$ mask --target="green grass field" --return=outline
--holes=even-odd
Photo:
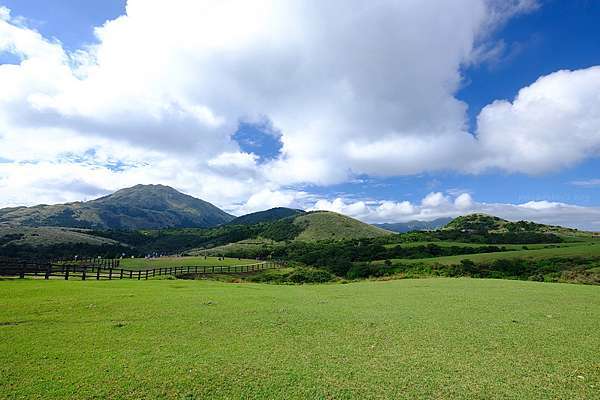
[[[417,398],[456,399],[598,399],[600,395],[600,287],[516,281],[438,278],[322,285],[287,286],[170,280],[132,281],[74,281],[0,280],[0,398],[45,399],[59,398],[170,399],[386,399]]]
[[[572,244],[561,244],[561,247],[549,248],[540,248],[535,245],[526,245],[530,250],[522,250],[523,246],[519,245],[520,250],[515,250],[500,252],[474,254],[418,259],[397,259],[391,260],[394,264],[407,263],[423,263],[430,264],[437,263],[446,265],[459,264],[462,259],[469,259],[475,262],[490,261],[501,259],[526,258],[531,259],[539,259],[555,257],[595,257],[600,256],[600,244],[594,243],[580,243],[576,245]],[[381,260],[376,263],[384,263]]]
[[[158,268],[170,267],[189,266],[214,266],[245,265],[258,263],[259,261],[247,259],[227,258],[220,260],[216,257],[193,256],[195,257],[164,257],[148,259],[142,258],[125,258],[120,261],[120,266],[127,269],[135,269]]]
[[[548,244],[547,243],[541,244],[497,244],[457,242],[451,241],[420,241],[416,242],[396,243],[383,245],[387,248],[393,248],[399,246],[409,248],[422,246],[426,246],[431,244],[442,247],[463,247],[476,248],[490,246],[505,247],[506,249],[517,250],[522,250],[524,246],[530,249],[543,249],[549,246],[558,247],[563,247],[580,246],[589,243],[594,243],[592,242],[568,242]]]

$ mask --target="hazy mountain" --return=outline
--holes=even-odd
[[[302,214],[306,213],[302,210],[279,207],[267,210],[248,214],[236,218],[229,222],[230,225],[249,225],[264,222],[268,222]]]
[[[391,231],[399,233],[404,233],[412,231],[433,230],[441,228],[445,226],[452,221],[452,218],[441,218],[430,221],[419,221],[417,220],[404,223],[391,223],[375,224],[377,227]]]
[[[20,207],[0,210],[0,224],[31,226],[54,226],[99,229],[154,229],[174,227],[212,227],[231,221],[234,217],[211,204],[207,202],[182,193],[170,187],[161,185],[137,185],[130,188],[120,190],[110,195],[89,201],[54,205],[41,205],[30,207]]]

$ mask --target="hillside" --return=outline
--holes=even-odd
[[[528,221],[511,222],[507,220],[498,217],[485,214],[472,214],[455,218],[442,229],[449,230],[460,231],[470,233],[509,233],[527,232],[544,233],[567,234],[571,235],[579,233],[578,230],[559,226],[555,226],[540,224]]]
[[[41,205],[30,207],[20,207],[0,210],[0,224],[6,224],[14,226],[53,226],[94,229],[122,229],[126,230],[145,229],[157,229],[175,227],[212,227],[231,221],[233,217],[210,203],[179,192],[171,187],[160,185],[137,185],[130,188],[120,190],[110,195],[86,202],[81,202],[53,205]]]
[[[269,222],[289,217],[297,216],[298,215],[306,213],[302,210],[279,207],[267,210],[248,214],[236,218],[232,220],[227,224],[232,225],[248,225],[260,223],[265,222]]]
[[[135,253],[134,249],[113,239],[96,236],[84,231],[54,227],[13,227],[0,225],[0,257],[49,258],[78,255],[85,256],[94,256],[108,254],[114,255],[123,253],[130,254]]]
[[[317,211],[304,214],[294,218],[293,223],[297,226],[302,228],[302,232],[294,239],[300,241],[311,241],[333,239],[355,239],[379,237],[392,234],[392,232],[370,225],[349,217],[337,213],[326,211]]]
[[[430,221],[420,221],[416,220],[403,223],[392,223],[374,224],[374,226],[390,231],[398,233],[404,233],[414,231],[422,231],[439,229],[445,226],[452,221],[452,218],[440,218]]]

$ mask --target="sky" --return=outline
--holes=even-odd
[[[208,201],[236,215],[279,206],[338,211],[370,223],[410,221],[485,212],[513,220],[523,219],[600,231],[600,23],[600,1],[590,0],[333,0],[326,2],[314,0],[127,0],[78,1],[0,0],[0,207],[87,200],[140,183],[165,184]]]

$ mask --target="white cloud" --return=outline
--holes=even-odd
[[[600,153],[600,66],[576,71],[560,71],[541,78],[531,85],[520,90],[518,95],[512,103],[507,101],[497,101],[484,108],[478,118],[478,138],[481,150],[481,157],[473,163],[476,169],[495,167],[514,172],[539,173],[558,170],[575,164],[586,158],[596,156]]]
[[[466,210],[472,207],[473,205],[473,200],[470,194],[468,193],[463,193],[456,197],[454,201],[454,205],[457,209]]]
[[[596,187],[600,186],[600,179],[590,179],[588,180],[577,180],[570,183],[574,185],[582,187]]]
[[[548,224],[565,226],[600,231],[600,207],[584,207],[562,203],[543,201],[533,201],[522,204],[492,203],[477,202],[467,193],[460,194],[452,200],[440,193],[430,193],[421,200],[420,204],[412,204],[408,202],[396,203],[388,201],[372,201],[368,203],[361,201],[350,201],[339,198],[329,201],[324,199],[318,200],[310,210],[328,210],[348,215],[368,223],[405,222],[416,220],[431,220],[444,217],[454,217],[474,213],[483,213],[494,215],[514,221],[521,220],[528,220]]]
[[[294,204],[305,196],[281,189],[296,183],[329,184],[343,182],[358,174],[393,176],[447,169],[472,172],[492,168],[534,173],[561,168],[597,154],[600,148],[599,117],[600,70],[562,71],[548,76],[523,89],[513,102],[499,101],[488,106],[481,113],[476,137],[465,129],[466,105],[454,96],[462,83],[461,67],[476,62],[490,32],[513,16],[534,10],[539,4],[531,0],[377,1],[341,0],[300,2],[273,0],[240,1],[128,0],[126,14],[95,29],[98,43],[69,54],[60,43],[48,40],[0,7],[0,51],[15,54],[23,60],[19,65],[0,65],[0,159],[10,161],[0,164],[0,202],[9,205],[82,199],[96,188],[99,193],[138,183],[165,183],[232,210],[251,210],[264,206]],[[266,121],[281,135],[282,151],[280,158],[260,165],[255,154],[243,152],[231,137],[241,121]],[[378,216],[421,214],[429,219],[443,207],[469,209],[474,201],[465,195],[452,201],[436,193],[419,205],[391,202],[378,205]],[[344,208],[356,215],[369,215],[372,206],[365,202],[348,205],[333,202],[322,206]]]

